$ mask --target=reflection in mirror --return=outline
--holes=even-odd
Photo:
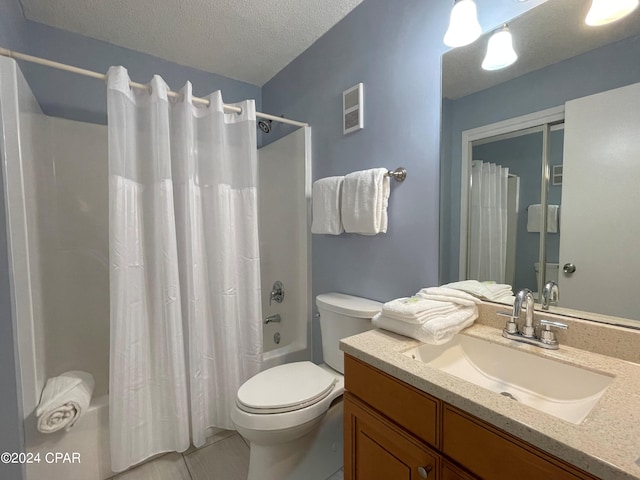
[[[555,281],[560,285],[559,311],[585,316],[565,309],[593,312],[595,320],[607,315],[640,321],[640,302],[636,301],[640,262],[636,247],[640,234],[640,187],[640,153],[640,10],[614,24],[596,28],[586,26],[584,20],[589,2],[578,0],[549,1],[508,22],[519,59],[512,67],[492,73],[480,69],[488,34],[470,46],[452,50],[443,56],[443,82],[441,174],[441,266],[441,284],[464,279],[509,283],[515,292],[525,287],[539,293],[546,281]],[[610,319],[616,323],[629,323],[619,318]]]
[[[494,281],[512,285],[515,292],[527,287],[534,292],[534,297],[538,299],[539,284],[548,281],[558,282],[559,242],[559,215],[562,195],[561,178],[557,176],[548,184],[548,207],[549,211],[546,241],[547,267],[542,278],[540,274],[539,263],[542,174],[543,170],[543,133],[539,127],[472,142],[472,165],[471,172],[467,268],[466,278],[482,281]],[[556,125],[551,129],[550,140],[549,169],[557,172],[562,166],[563,141],[564,137],[563,125]]]

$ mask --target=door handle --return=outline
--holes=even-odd
[[[566,263],[563,267],[563,272],[568,275],[569,275],[573,274],[576,270],[576,266],[574,264],[570,263]]]

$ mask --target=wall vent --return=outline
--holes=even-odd
[[[556,165],[552,167],[552,186],[562,186],[563,182],[563,165]]]
[[[344,135],[354,132],[363,128],[363,83],[359,83],[343,92],[343,131]]]

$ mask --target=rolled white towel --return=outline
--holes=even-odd
[[[411,323],[421,324],[436,315],[443,314],[456,311],[455,305],[447,302],[438,301],[426,299],[418,296],[398,298],[384,304],[381,310],[384,315],[390,318]]]
[[[89,407],[95,383],[92,375],[82,371],[69,371],[59,376],[48,379],[42,393],[40,403],[36,410],[37,424],[38,430],[43,433],[52,433],[64,428],[68,431],[86,411]]]
[[[482,302],[476,297],[463,291],[444,287],[428,287],[420,290],[416,295],[426,299],[437,300],[443,302],[449,302],[460,305],[467,306],[473,306]]]
[[[478,311],[475,305],[472,307],[465,307],[459,306],[456,312],[446,315],[438,316],[422,324],[414,324],[390,318],[381,313],[376,314],[372,320],[374,326],[427,343],[435,345],[440,345],[446,343],[453,338],[455,334],[472,325],[478,316]]]

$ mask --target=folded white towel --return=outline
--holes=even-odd
[[[498,298],[508,295],[513,295],[510,285],[506,284],[485,283],[474,280],[463,280],[465,281],[453,282],[442,286],[444,287],[459,290],[460,290],[471,294],[482,299],[494,301]]]
[[[82,371],[69,371],[59,376],[48,379],[42,393],[40,403],[36,410],[37,424],[38,430],[43,433],[52,433],[64,428],[68,431],[86,411],[89,407],[95,383],[92,375]]]
[[[344,177],[341,208],[343,225],[346,232],[367,235],[374,235],[380,233],[386,233],[388,221],[387,211],[390,188],[389,179],[386,168],[377,168],[368,170],[353,172]]]
[[[372,322],[375,327],[385,329],[429,344],[440,345],[446,343],[453,338],[455,334],[472,325],[478,316],[478,311],[475,305],[472,307],[458,307],[456,311],[450,314],[436,317],[422,324],[414,324],[397,320],[386,316],[381,312],[373,317]]]
[[[334,176],[321,179],[314,182],[312,189],[312,210],[313,218],[311,230],[313,234],[323,234],[340,235],[343,231],[341,216],[341,203],[342,189],[344,177],[340,176]]]
[[[533,204],[528,206],[527,213],[528,217],[527,222],[527,232],[541,232],[542,208],[542,204]],[[547,233],[558,233],[559,215],[559,205],[548,205],[547,218]]]
[[[443,302],[449,302],[460,305],[467,306],[472,306],[482,302],[476,297],[463,291],[444,287],[428,287],[420,290],[416,295],[426,299],[437,300]]]
[[[426,299],[418,296],[406,297],[393,300],[384,304],[381,310],[384,315],[390,318],[411,323],[420,324],[435,316],[455,311],[456,307],[451,303]]]

